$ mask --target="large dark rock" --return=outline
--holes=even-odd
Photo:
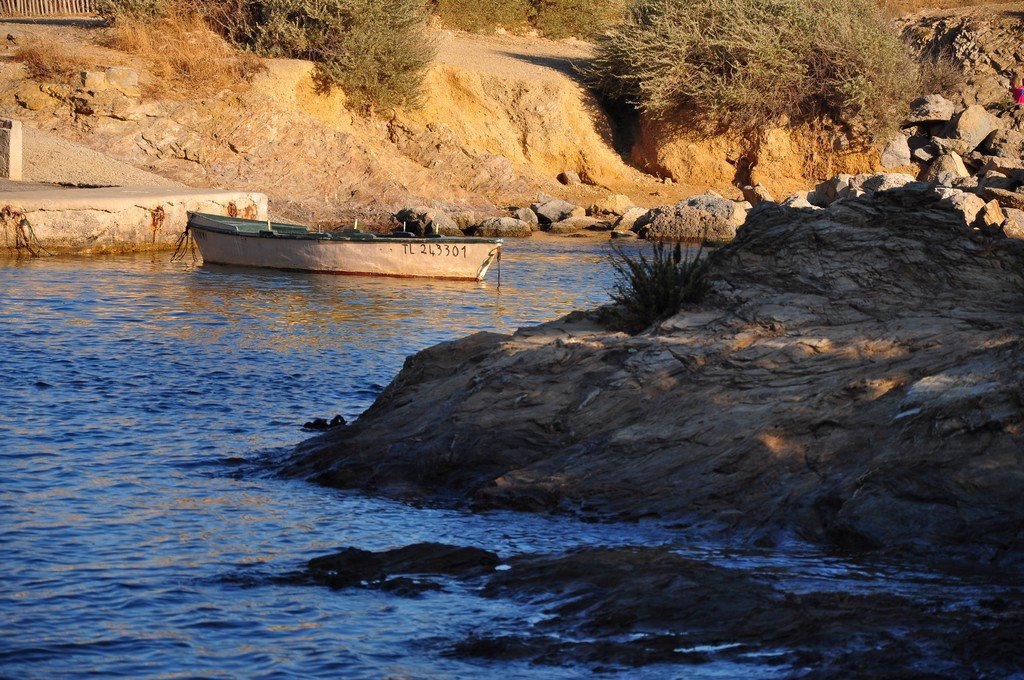
[[[478,507],[591,509],[627,517],[656,516],[764,542],[791,536],[859,549],[917,549],[1003,561],[1020,561],[1020,527],[1024,525],[1024,343],[1021,329],[1024,241],[986,238],[966,225],[963,213],[934,192],[917,186],[838,202],[825,210],[791,209],[766,203],[752,210],[736,239],[710,256],[705,300],[632,337],[604,327],[599,314],[579,314],[509,335],[479,334],[415,354],[371,408],[350,426],[300,445],[287,472],[328,484],[471,503]]]
[[[633,228],[641,237],[649,240],[700,241],[704,240],[721,243],[730,241],[735,237],[736,225],[733,221],[734,202],[724,198],[710,195],[701,195],[689,198],[674,205],[655,208],[636,221]]]
[[[456,546],[437,543],[419,543],[381,552],[373,552],[351,547],[343,549],[336,553],[311,559],[304,572],[283,577],[286,582],[312,582],[336,589],[359,586],[388,588],[388,584],[411,590],[433,589],[430,583],[402,579],[392,584],[396,576],[421,575],[439,575],[471,577],[491,572],[500,562],[496,554],[477,548]]]
[[[441,210],[423,207],[405,208],[397,212],[394,216],[394,220],[406,230],[418,235],[435,234],[441,234],[447,236],[462,236],[463,233],[454,220]]]
[[[586,212],[584,208],[560,199],[556,199],[549,197],[543,197],[545,199],[531,205],[531,209],[537,216],[540,224],[549,224],[565,220],[574,217],[580,217],[585,216]]]

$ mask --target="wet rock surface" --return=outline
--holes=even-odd
[[[416,596],[450,586],[472,589],[484,597],[510,599],[540,613],[527,621],[503,621],[472,631],[450,645],[448,655],[563,665],[585,664],[595,670],[612,670],[655,663],[699,665],[723,661],[762,670],[767,667],[792,675],[850,677],[846,674],[889,676],[928,667],[935,677],[1011,673],[1022,668],[1016,642],[1024,632],[1024,596],[1014,587],[989,588],[998,594],[979,599],[933,584],[910,583],[885,589],[851,587],[850,573],[813,584],[781,567],[724,566],[665,547],[583,547],[557,555],[517,555],[503,561],[485,550],[432,543],[421,543],[378,553],[351,548],[309,561],[305,571],[281,578],[284,582],[323,585],[333,588],[377,588],[402,596]]]
[[[349,547],[332,554],[310,560],[303,571],[285,575],[276,580],[286,583],[308,583],[324,585],[334,589],[353,587],[377,588],[407,595],[415,595],[428,590],[437,590],[442,587],[436,581],[409,576],[458,576],[464,578],[474,577],[493,571],[500,561],[495,554],[482,549],[437,543],[418,543],[386,551],[375,552]]]
[[[1020,565],[1020,528],[1024,523],[1024,410],[1021,270],[1024,242],[984,237],[932,190],[911,187],[838,202],[824,210],[792,209],[767,203],[754,209],[734,242],[713,254],[706,299],[634,337],[610,331],[592,314],[577,314],[511,335],[481,333],[415,354],[374,405],[353,424],[301,445],[285,472],[329,485],[368,489],[401,497],[431,497],[482,508],[557,509],[608,516],[657,517],[767,545],[792,534],[814,542],[855,548],[965,553],[973,558]]]

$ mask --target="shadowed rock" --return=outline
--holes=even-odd
[[[401,577],[412,575],[438,575],[470,577],[492,572],[499,562],[496,555],[486,550],[435,543],[419,543],[391,550],[374,552],[350,547],[333,554],[311,559],[304,571],[282,577],[282,581],[292,583],[316,583],[335,589],[360,586],[397,590],[404,594],[413,594],[426,590],[435,590],[440,587],[435,583]]]
[[[915,187],[837,202],[826,210],[791,209],[766,203],[754,209],[733,243],[716,251],[708,267],[706,299],[633,337],[607,330],[594,314],[578,314],[509,335],[479,334],[431,348],[408,359],[400,375],[352,426],[300,445],[287,471],[322,483],[416,497],[430,496],[487,507],[576,510],[583,504],[605,514],[674,518],[764,543],[788,535],[859,548],[962,549],[988,559],[1018,561],[1024,513],[1024,348],[1022,335],[1024,243],[1014,239],[988,240],[967,226],[963,215],[933,192]]]

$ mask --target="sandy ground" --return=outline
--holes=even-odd
[[[512,77],[527,77],[540,80],[556,79],[561,75],[577,77],[576,67],[589,59],[593,53],[593,45],[574,39],[559,41],[519,36],[499,35],[479,35],[445,30],[436,32],[437,62],[459,66],[471,65],[476,70],[497,75]]]
[[[179,188],[185,185],[152,173],[147,172],[98,152],[68,141],[60,137],[24,126],[24,179],[30,182],[85,186],[136,186],[170,188]]]

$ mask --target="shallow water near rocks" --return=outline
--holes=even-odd
[[[611,279],[604,243],[509,243],[497,291],[495,272],[482,284],[305,275],[170,262],[166,255],[0,261],[0,518],[0,584],[0,674],[18,677],[126,676],[131,677],[581,677],[588,669],[455,659],[445,653],[472,632],[515,634],[545,616],[541,608],[483,597],[458,582],[415,599],[373,590],[339,591],[271,583],[267,579],[344,545],[377,550],[425,540],[483,547],[505,556],[527,552],[558,552],[579,545],[673,545],[683,554],[776,577],[792,588],[928,594],[958,588],[965,603],[990,591],[984,583],[956,582],[928,573],[852,564],[811,551],[751,552],[700,541],[654,523],[597,525],[570,518],[424,508],[274,477],[258,463],[309,436],[300,426],[314,416],[358,416],[399,370],[407,354],[478,330],[508,331],[606,301]],[[771,663],[772,649],[744,660],[628,669],[636,677],[733,677],[773,677],[794,671]]]

